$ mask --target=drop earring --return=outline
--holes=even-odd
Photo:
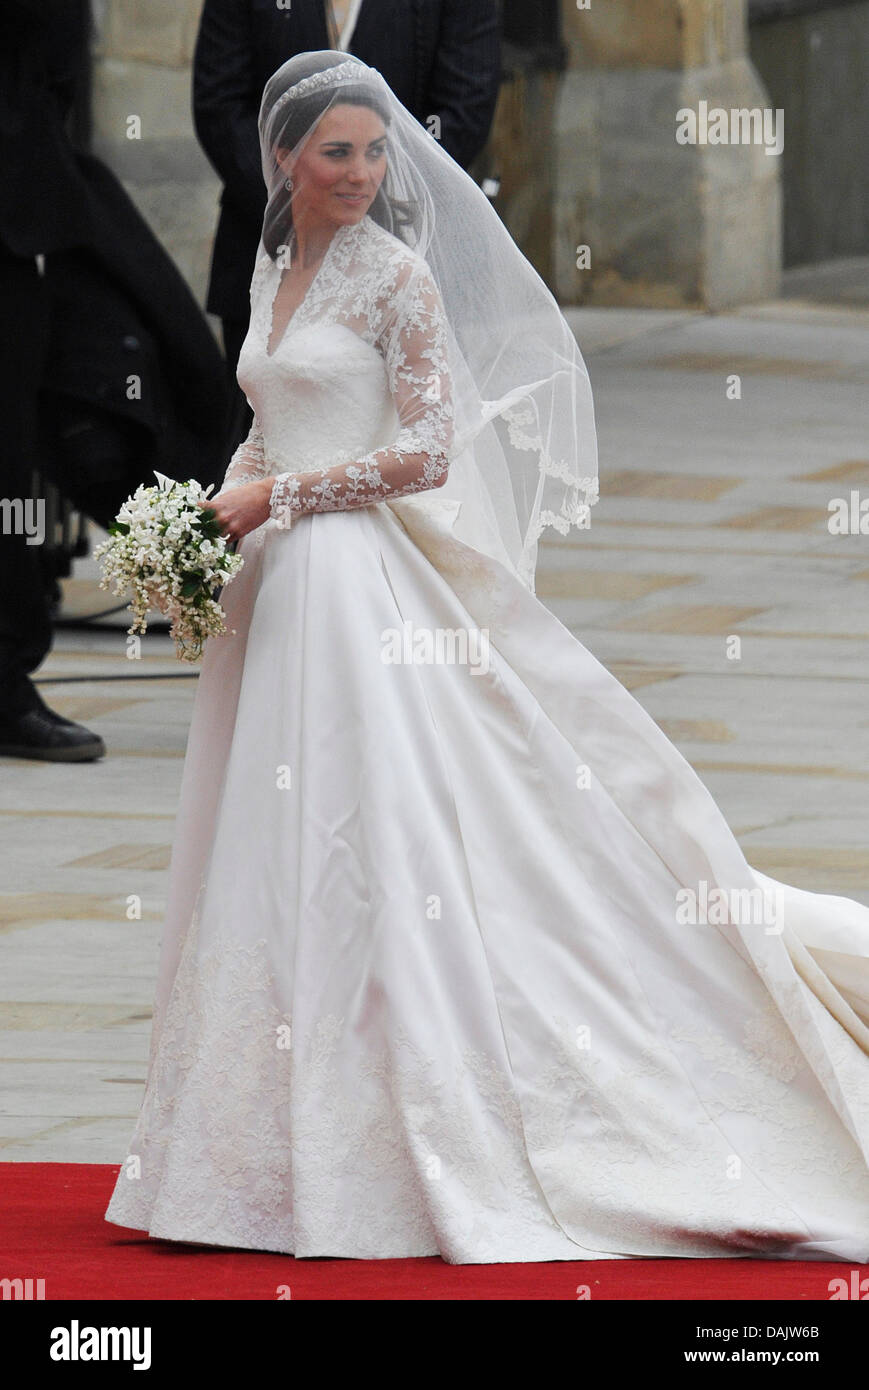
[[[285,186],[288,191],[292,191],[293,187],[293,182],[292,177],[288,177],[285,181]]]

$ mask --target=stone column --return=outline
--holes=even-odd
[[[758,143],[679,144],[676,135],[680,108],[768,109],[770,101],[748,58],[744,0],[562,0],[564,35],[570,51],[569,68],[561,80],[555,126],[554,292],[566,304],[727,307],[776,295],[781,265],[780,159]],[[589,246],[590,267],[577,268],[577,246]]]
[[[200,303],[204,303],[220,185],[196,140],[191,113],[191,65],[202,0],[94,0],[93,95],[94,152],[113,169],[187,280]]]

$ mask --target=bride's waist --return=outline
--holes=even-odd
[[[360,429],[360,421],[341,420],[340,414],[315,430],[307,420],[302,428],[290,418],[277,421],[269,418],[268,409],[260,415],[264,455],[271,472],[311,472],[358,461],[375,450],[387,447],[394,441],[399,429],[397,418],[365,421]]]

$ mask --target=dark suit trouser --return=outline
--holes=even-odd
[[[79,512],[107,528],[138,481],[137,452],[141,442],[134,425],[52,389],[51,358],[52,300],[49,277],[40,276],[35,260],[12,255],[0,245],[0,449],[0,497],[24,503],[32,496],[34,468],[50,479]],[[33,691],[27,676],[41,665],[51,647],[52,629],[49,591],[55,576],[43,544],[27,544],[28,536],[14,526],[12,508],[6,508],[0,519],[0,714],[18,714],[33,704]]]
[[[29,498],[32,488],[32,472],[39,464],[39,390],[43,377],[49,341],[49,296],[34,259],[13,256],[0,245],[0,301],[4,307],[0,319],[0,495],[9,500]],[[14,527],[11,510],[4,509],[0,538],[0,711],[18,714],[33,702],[27,675],[41,664],[50,648],[52,632],[48,597],[39,544],[27,544],[27,537]]]

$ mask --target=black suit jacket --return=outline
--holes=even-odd
[[[44,283],[32,292],[49,290],[51,307],[43,376],[26,382],[31,393],[52,392],[141,426],[140,481],[152,482],[151,469],[217,484],[222,477],[225,423],[229,402],[223,358],[202,312],[181,274],[137,210],[118,179],[100,160],[73,145],[67,126],[76,86],[88,61],[88,0],[2,0],[0,7],[0,254],[26,262],[43,254]],[[126,378],[133,373],[142,379],[141,399],[129,400]],[[14,332],[31,333],[26,321],[5,336],[3,351],[14,350]],[[28,420],[34,415],[19,401],[11,404]],[[8,465],[0,449],[0,482]]]
[[[329,47],[323,0],[294,0],[288,9],[279,9],[273,0],[205,0],[194,57],[193,108],[197,136],[224,185],[207,301],[207,310],[226,318],[246,320],[249,312],[249,288],[266,199],[256,119],[266,81],[287,59],[297,54]],[[485,145],[497,98],[500,75],[500,27],[497,0],[363,0],[349,52],[379,70],[400,101],[422,122],[433,113],[440,117],[442,146],[465,168]]]
[[[51,328],[44,387],[142,426],[141,481],[153,485],[152,468],[182,479],[195,476],[204,486],[222,480],[224,440],[229,399],[223,359],[206,319],[182,275],[145,222],[114,173],[93,156],[78,151],[75,164],[84,190],[91,231],[86,242],[46,255],[45,274],[52,298]],[[141,398],[129,400],[126,380],[131,373],[142,380]]]
[[[28,257],[80,244],[91,235],[90,207],[67,130],[67,119],[82,70],[87,61],[88,23],[87,0],[4,0],[0,8],[0,242],[14,255]]]

